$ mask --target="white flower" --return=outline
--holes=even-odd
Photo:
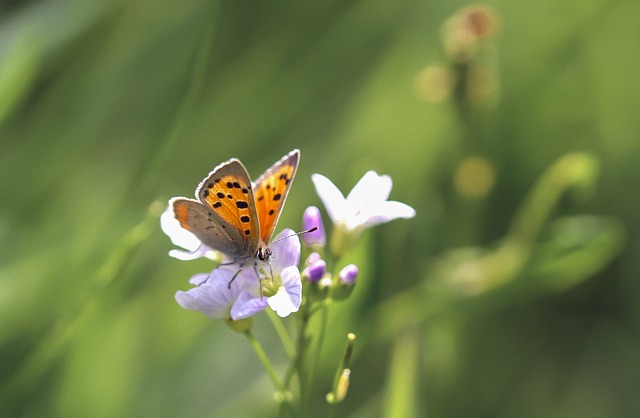
[[[391,221],[400,218],[411,218],[415,216],[415,210],[409,206],[400,202],[387,200],[392,189],[392,179],[387,175],[379,175],[373,171],[368,171],[354,187],[345,199],[339,189],[327,178],[319,174],[311,175],[318,195],[323,202],[328,214],[335,225],[341,223],[350,231],[366,228]]]
[[[290,266],[281,271],[281,285],[276,294],[267,299],[270,308],[276,312],[281,317],[285,317],[294,312],[297,312],[301,303],[302,286],[299,269],[295,266]]]
[[[327,212],[334,225],[331,241],[331,249],[334,254],[340,256],[353,246],[364,229],[400,218],[411,218],[415,216],[415,210],[409,206],[400,202],[387,200],[392,187],[392,179],[387,175],[379,175],[373,171],[368,171],[353,188],[346,198],[334,184],[327,178],[319,174],[311,175],[318,195],[323,202]]]

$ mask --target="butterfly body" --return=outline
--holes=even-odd
[[[219,165],[199,184],[196,190],[196,200],[182,197],[174,198],[170,201],[175,217],[182,227],[194,234],[205,245],[226,255],[232,262],[253,257],[261,261],[267,261],[272,251],[267,246],[271,239],[297,169],[300,154],[298,150],[294,150],[277,162],[255,181],[251,182],[248,172],[239,160],[233,159]]]

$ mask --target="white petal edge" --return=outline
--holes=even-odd
[[[294,312],[298,312],[301,302],[302,285],[298,268],[294,266],[290,266],[283,270],[281,275],[282,285],[276,294],[268,298],[268,303],[271,309],[275,311],[280,317],[285,317]]]
[[[371,213],[367,214],[367,219],[365,222],[366,226],[373,226],[391,221],[392,220],[401,218],[406,219],[413,218],[416,214],[415,210],[408,205],[401,202],[393,201],[388,201],[380,203]]]
[[[368,171],[358,182],[353,188],[346,199],[348,207],[364,209],[367,205],[374,204],[385,201],[389,197],[392,187],[392,181],[390,176],[386,175],[379,175],[374,171]]]
[[[347,203],[341,191],[326,177],[320,174],[313,174],[311,177],[318,195],[323,203],[328,214],[334,223],[339,220],[344,218],[346,215]]]
[[[161,228],[166,235],[170,238],[173,244],[188,250],[191,252],[195,252],[202,244],[193,234],[182,227],[177,219],[175,219],[172,206],[170,204],[160,217]]]

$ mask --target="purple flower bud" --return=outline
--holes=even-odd
[[[303,215],[303,232],[315,228],[315,230],[308,232],[302,234],[302,241],[307,246],[324,246],[326,241],[324,227],[321,214],[318,208],[314,206],[310,206],[305,211]]]
[[[340,281],[344,284],[350,286],[355,285],[355,281],[358,274],[358,267],[353,264],[349,264],[342,269],[339,274]]]
[[[306,261],[305,260],[305,265],[307,266],[311,265],[320,260],[321,260],[321,258],[320,254],[316,252],[312,252],[308,257]]]
[[[326,271],[326,263],[323,259],[319,259],[304,269],[303,273],[306,278],[312,283],[318,282],[324,275]]]

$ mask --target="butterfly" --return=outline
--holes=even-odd
[[[240,161],[234,158],[215,167],[196,189],[195,194],[197,199],[178,197],[171,199],[170,203],[175,217],[183,228],[191,232],[204,244],[230,258],[232,263],[238,261],[243,262],[253,257],[261,261],[268,261],[272,251],[266,246],[270,241],[281,213],[297,169],[300,157],[300,151],[295,149],[274,164],[259,177],[255,182],[251,182],[248,172]]]

